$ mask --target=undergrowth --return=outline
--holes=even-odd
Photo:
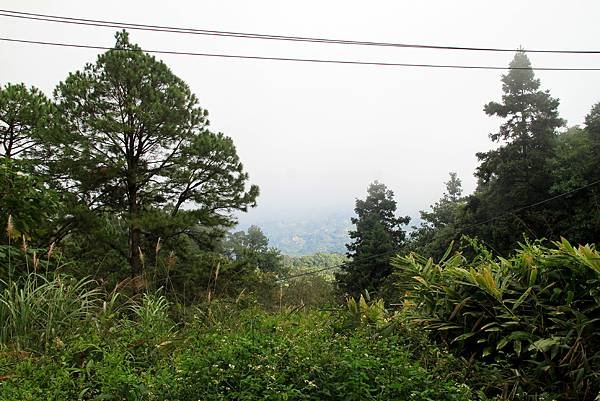
[[[60,288],[78,308],[65,308],[51,331],[39,324],[45,316],[40,309],[32,308],[31,319],[19,327],[3,337],[0,355],[0,400],[319,400],[471,400],[477,398],[468,386],[460,383],[460,375],[447,370],[453,364],[448,354],[439,357],[439,368],[415,357],[415,347],[397,334],[381,336],[367,326],[348,327],[345,313],[285,308],[276,313],[268,313],[257,307],[247,307],[218,301],[181,311],[159,293],[120,300],[112,294],[103,294],[104,300],[99,299],[100,290],[83,290],[85,282],[70,282],[63,276],[37,282],[43,288],[47,287],[50,301],[58,299],[49,289]],[[4,294],[24,294],[28,291],[7,287]],[[61,325],[68,320],[74,323]]]

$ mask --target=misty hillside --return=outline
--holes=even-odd
[[[254,223],[258,225],[269,239],[269,245],[278,248],[283,254],[292,255],[307,255],[319,252],[332,253],[346,253],[345,244],[349,241],[348,232],[352,227],[349,216],[340,213],[321,218],[314,216],[309,216],[303,219],[270,221],[264,221]],[[245,225],[240,225],[239,229],[246,229]]]
[[[284,254],[294,256],[311,255],[317,253],[340,253],[345,254],[347,250],[345,246],[349,241],[348,231],[354,228],[350,220],[351,216],[340,213],[321,217],[313,215],[304,218],[258,221],[251,223],[260,227],[269,240],[269,245],[278,249]],[[408,234],[421,224],[421,218],[412,216],[410,222],[406,229]],[[234,231],[247,229],[251,224],[243,223],[238,225]]]

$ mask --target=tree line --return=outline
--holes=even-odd
[[[364,290],[385,292],[392,285],[390,259],[395,254],[413,251],[437,261],[450,249],[458,250],[462,236],[475,237],[499,255],[509,256],[518,244],[528,239],[539,239],[548,242],[564,237],[577,244],[595,244],[600,236],[600,125],[600,103],[594,105],[586,117],[583,127],[575,126],[567,128],[558,111],[559,100],[551,96],[550,91],[541,89],[541,83],[532,70],[530,61],[524,52],[517,52],[511,62],[509,71],[502,76],[502,97],[500,101],[491,101],[483,107],[488,116],[501,118],[503,122],[497,131],[489,134],[490,139],[498,144],[497,148],[476,154],[480,165],[476,168],[477,187],[473,194],[463,195],[460,177],[451,171],[444,194],[430,209],[420,212],[421,224],[408,234],[409,217],[396,217],[397,205],[392,192],[383,183],[375,182],[369,187],[366,199],[356,201],[356,216],[353,221],[357,228],[350,233],[351,242],[347,245],[348,255],[352,260],[338,276],[338,281],[348,293],[357,294]]]
[[[559,103],[536,79],[526,54],[518,51],[502,79],[503,97],[484,106],[487,115],[504,119],[498,131],[489,136],[499,147],[478,154],[477,187],[473,194],[464,195],[458,175],[451,172],[443,195],[429,210],[421,211],[421,224],[409,231],[410,217],[399,215],[394,193],[379,181],[369,185],[366,198],[357,200],[347,255],[316,254],[309,257],[283,257],[256,225],[244,231],[228,232],[236,223],[233,213],[255,206],[259,188],[251,184],[230,137],[211,130],[208,115],[188,86],[161,62],[131,43],[125,31],[116,34],[116,46],[58,84],[51,98],[22,84],[5,84],[0,90],[0,221],[5,228],[0,249],[1,312],[7,322],[0,334],[2,344],[25,344],[59,351],[61,367],[83,366],[80,351],[71,365],[65,363],[64,350],[74,349],[53,336],[84,338],[87,350],[90,332],[99,339],[114,339],[114,328],[123,332],[117,355],[140,352],[135,364],[162,355],[157,349],[181,343],[168,314],[169,298],[176,301],[175,313],[194,316],[180,327],[202,327],[215,324],[214,314],[240,329],[231,310],[260,303],[285,313],[285,326],[299,333],[290,322],[301,308],[340,305],[340,292],[346,296],[345,318],[336,323],[335,315],[314,314],[322,320],[309,320],[310,327],[325,326],[307,346],[310,352],[332,334],[331,344],[339,344],[341,332],[358,334],[383,355],[408,346],[424,356],[425,365],[452,367],[445,377],[464,374],[476,388],[503,399],[556,399],[558,393],[566,399],[591,400],[598,394],[600,257],[595,249],[600,228],[600,103],[592,107],[582,127],[566,127],[558,112]],[[256,309],[250,309],[244,330],[256,338]],[[459,356],[450,358],[428,342],[427,336]],[[399,381],[394,375],[392,383],[366,392],[395,391]],[[390,314],[381,298],[402,305],[401,312]],[[272,322],[261,329],[282,339]],[[119,306],[120,296],[131,288],[135,294]],[[239,351],[224,372],[235,372]],[[141,327],[142,341],[130,338]],[[407,365],[394,359],[389,369]],[[441,394],[457,389],[449,382]],[[352,363],[364,377],[364,366]],[[88,363],[86,372],[102,363]],[[195,353],[190,361],[203,360]],[[423,396],[432,398],[428,387]],[[246,370],[238,378],[248,378]]]
[[[472,381],[487,394],[505,400],[545,399],[598,400],[600,372],[600,292],[600,255],[596,248],[599,236],[600,210],[600,102],[591,108],[582,127],[566,127],[558,112],[558,103],[535,77],[525,53],[518,51],[510,65],[511,69],[502,77],[503,99],[485,104],[484,110],[487,115],[504,119],[498,131],[489,135],[498,145],[495,149],[478,153],[477,186],[473,194],[464,195],[459,177],[451,172],[444,194],[429,210],[421,211],[421,224],[408,233],[409,217],[398,217],[395,196],[382,182],[370,184],[365,200],[356,200],[354,225],[348,249],[349,262],[343,265],[337,275],[337,283],[347,295],[347,306],[359,322],[370,321],[386,312],[384,300],[394,312],[395,324],[408,321],[435,343],[459,357],[460,364]],[[380,331],[394,330],[393,323]]]
[[[147,277],[147,272],[160,276],[169,276],[169,286],[185,285],[190,277],[205,276],[219,264],[223,276],[230,267],[251,274],[258,264],[266,271],[274,271],[281,263],[279,253],[265,247],[265,236],[258,230],[225,238],[228,230],[236,224],[234,213],[255,206],[259,188],[251,184],[231,138],[222,133],[211,131],[208,111],[200,106],[198,99],[185,82],[175,75],[168,66],[130,42],[127,31],[117,32],[114,48],[98,56],[96,60],[71,73],[55,87],[51,99],[34,87],[9,83],[0,88],[0,219],[5,227],[10,226],[3,240],[29,254],[53,248],[55,257],[46,261],[49,268],[70,269],[78,274],[117,279]],[[179,267],[176,278],[169,270],[176,263]],[[0,253],[0,258],[10,258],[12,250]],[[62,262],[55,261],[59,250]]]
[[[36,248],[57,248],[77,273],[111,278],[140,277],[151,271],[174,287],[193,286],[195,276],[205,280],[218,264],[221,273],[239,278],[257,271],[274,275],[285,270],[283,258],[256,226],[246,232],[226,233],[236,223],[233,213],[255,206],[259,188],[251,184],[230,137],[211,130],[207,110],[202,108],[190,88],[163,63],[130,42],[126,31],[116,33],[116,46],[58,84],[50,99],[37,89],[20,84],[7,84],[0,89],[0,170],[0,219],[11,226],[8,242],[34,253]],[[409,216],[398,217],[393,193],[381,182],[371,184],[366,199],[357,201],[348,250],[349,262],[340,262],[339,285],[347,292],[374,291],[389,286],[391,256],[401,252],[415,251],[439,259],[451,245],[459,248],[462,235],[476,237],[500,255],[507,255],[524,238],[555,240],[563,236],[577,243],[595,243],[600,233],[600,199],[597,184],[600,179],[600,104],[595,105],[586,117],[584,126],[567,128],[558,113],[559,102],[540,86],[525,52],[517,52],[502,80],[503,97],[484,106],[486,115],[503,118],[502,126],[489,137],[499,145],[496,149],[476,154],[480,162],[475,174],[479,182],[473,195],[463,195],[460,178],[452,172],[441,199],[421,214],[422,223],[408,234]],[[175,262],[178,267],[176,275],[168,271]],[[2,252],[0,258],[10,257],[10,252]]]

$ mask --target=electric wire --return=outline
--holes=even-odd
[[[532,53],[587,54],[600,54],[600,50],[563,50],[541,49],[481,48],[475,47],[447,46],[382,42],[372,42],[348,40],[260,34],[180,28],[156,25],[139,24],[100,20],[65,17],[53,15],[30,13],[0,9],[0,16],[63,23],[93,26],[131,29],[163,32],[262,39],[294,41],[335,44],[375,46],[447,50],[506,52],[522,51]],[[281,57],[255,56],[224,54],[142,49],[148,53],[197,56],[261,60],[324,63],[384,66],[463,69],[506,70],[515,69],[550,71],[600,71],[600,68],[560,67],[511,67],[468,65],[401,63],[377,62],[348,60],[312,59]],[[458,231],[463,231],[495,220],[551,201],[571,194],[598,184],[599,180],[589,184],[526,206],[515,209],[477,223],[461,227]],[[103,46],[6,38],[0,38],[1,41],[20,43],[100,50],[128,50]],[[285,281],[299,277],[339,268],[347,265],[352,262],[346,262],[338,265],[312,270],[284,278]],[[397,253],[397,251],[391,251],[364,258],[358,260],[364,261]]]
[[[591,187],[600,184],[600,180],[598,180],[588,184],[571,190],[540,201],[536,202],[532,204],[514,209],[480,222],[462,227],[461,226],[461,230],[465,230],[477,226],[488,223],[490,222],[509,215],[515,214],[523,210],[543,204],[551,201]]]
[[[571,50],[567,49],[524,49],[489,47],[451,46],[408,43],[379,42],[342,39],[265,34],[229,31],[199,29],[135,23],[104,20],[68,17],[55,15],[0,9],[0,16],[32,20],[80,25],[160,32],[228,37],[269,40],[302,42],[347,45],[406,48],[441,50],[489,52],[513,52],[522,51],[530,53],[577,54],[600,54],[600,50],[582,49]]]
[[[259,60],[297,62],[330,64],[358,65],[369,66],[396,67],[433,68],[442,69],[494,70],[526,70],[549,71],[600,71],[600,67],[525,67],[466,65],[442,64],[414,63],[401,63],[368,61],[323,59],[261,56],[210,53],[164,50],[141,49],[139,50],[147,53],[158,54],[212,57],[219,58]],[[0,41],[60,47],[91,49],[95,50],[132,51],[129,49],[123,49],[105,46],[45,41],[20,39],[0,37]]]

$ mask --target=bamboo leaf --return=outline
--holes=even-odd
[[[519,298],[515,303],[512,308],[512,311],[515,311],[525,300],[528,297],[532,290],[532,287],[529,287]]]

